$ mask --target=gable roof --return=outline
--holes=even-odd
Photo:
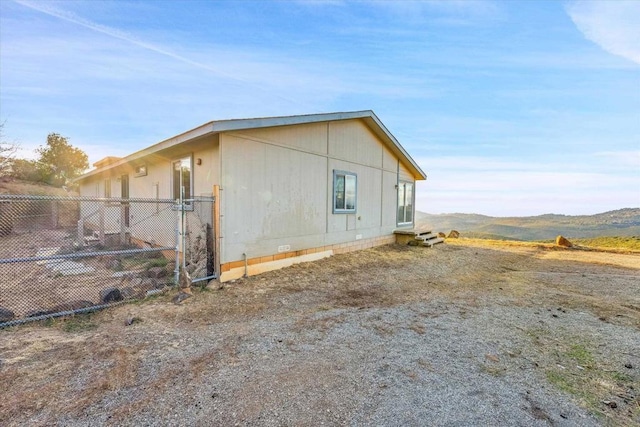
[[[109,162],[103,162],[104,159],[94,163],[97,168],[82,175],[73,181],[80,181],[109,169],[127,164],[143,158],[149,155],[207,135],[231,131],[303,124],[354,119],[361,119],[392,151],[407,166],[414,176],[418,176],[423,180],[427,178],[426,174],[411,157],[392,134],[388,130],[371,109],[362,111],[342,112],[261,118],[236,119],[212,121],[178,135],[155,144],[117,160],[113,157],[107,158],[116,160]]]

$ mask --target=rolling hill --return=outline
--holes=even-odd
[[[588,238],[604,236],[640,236],[640,208],[626,208],[592,215],[571,216],[567,215],[549,214],[527,217],[494,217],[475,214],[430,214],[416,211],[416,226],[426,226],[436,232],[447,232],[453,229],[458,231],[464,236],[468,237],[532,241],[533,240],[547,240],[554,239],[558,234],[570,238]]]

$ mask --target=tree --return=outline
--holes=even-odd
[[[6,142],[4,139],[4,122],[0,124],[0,177],[8,175],[12,173],[12,167],[14,163],[16,153],[18,149],[18,145],[15,143]]]
[[[15,158],[13,162],[11,176],[16,179],[27,181],[36,182],[44,182],[44,178],[41,174],[38,168],[38,163],[34,160]]]
[[[47,137],[47,143],[45,147],[41,146],[35,150],[40,156],[38,160],[38,168],[47,182],[54,185],[64,185],[70,180],[80,175],[89,166],[87,155],[82,150],[72,146],[68,142],[68,138],[62,136],[56,133],[50,133]]]

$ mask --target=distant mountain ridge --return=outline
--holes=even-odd
[[[464,214],[460,213],[446,214],[432,214],[416,211],[416,225],[425,226],[435,232],[457,230],[464,236],[469,237],[522,240],[545,240],[554,239],[558,234],[570,238],[587,238],[605,236],[640,236],[640,208],[626,208],[592,215],[583,215],[575,216],[555,214],[548,214],[525,217],[494,217],[477,214]]]

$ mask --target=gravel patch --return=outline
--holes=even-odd
[[[170,304],[170,295],[145,304],[124,306],[93,315],[98,329],[69,334],[60,327],[25,326],[0,332],[0,380],[10,387],[12,396],[0,404],[0,425],[155,425],[197,426],[220,425],[265,426],[298,425],[398,426],[419,425],[593,426],[610,424],[631,425],[639,423],[640,349],[638,270],[612,265],[583,265],[575,261],[539,259],[540,253],[458,246],[408,250],[394,246],[331,258],[238,282],[223,290],[198,293],[183,305]],[[606,276],[613,281],[613,293],[598,297],[596,281]],[[124,320],[134,315],[143,321],[125,327]],[[606,398],[617,402],[617,409],[601,403]]]

